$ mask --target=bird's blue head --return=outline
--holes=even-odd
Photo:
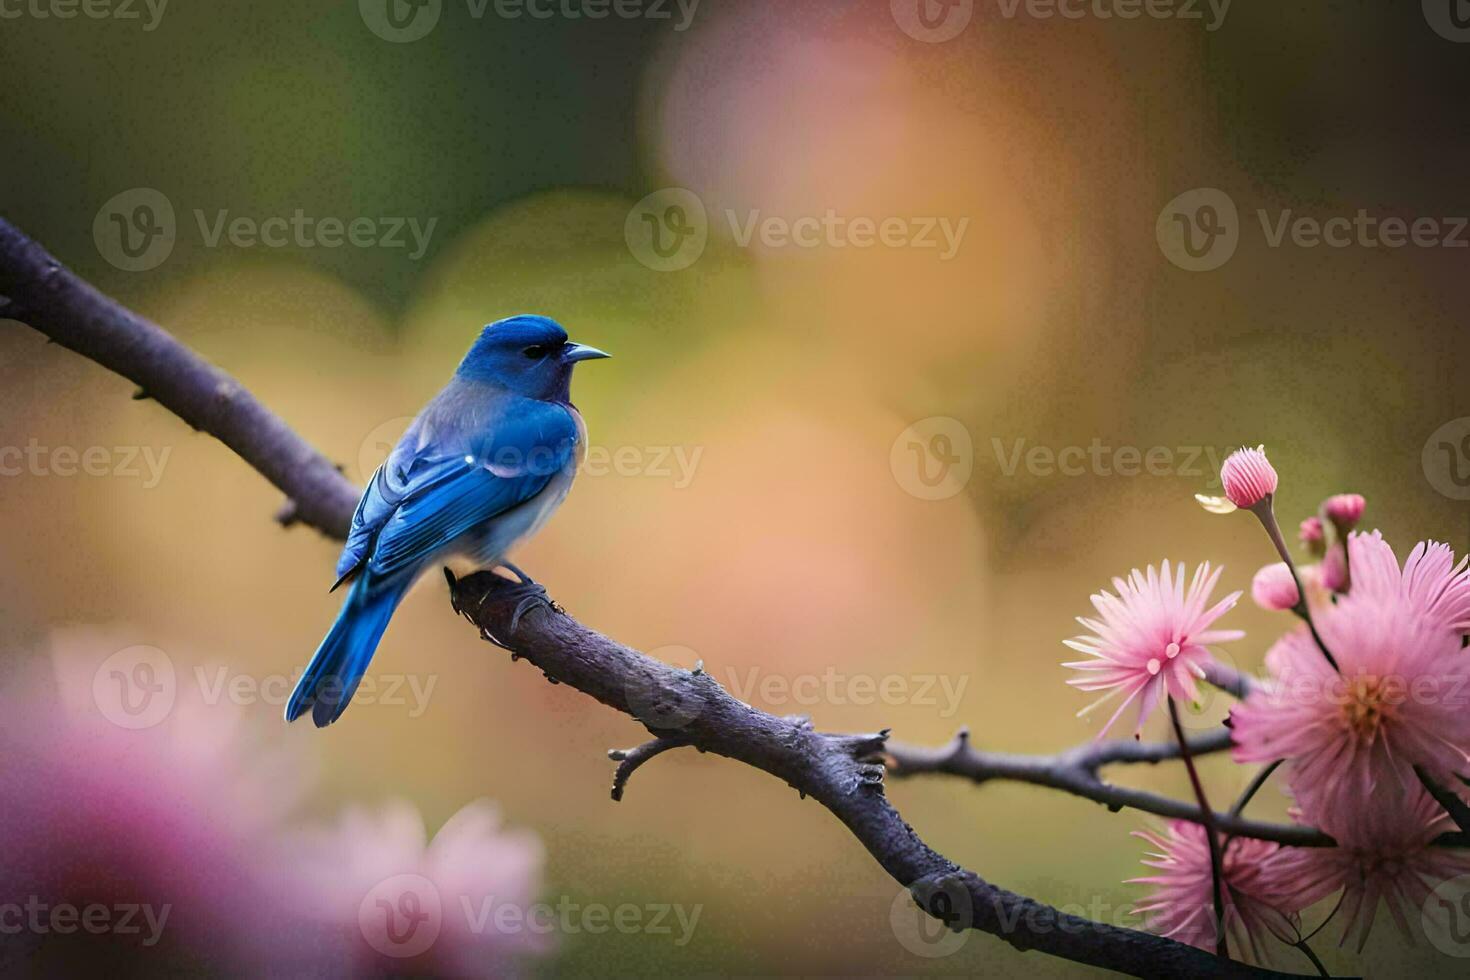
[[[524,314],[503,319],[485,326],[457,369],[456,375],[464,379],[501,386],[518,395],[545,400],[568,401],[572,369],[577,362],[611,356],[598,349],[569,341],[566,331],[556,322],[544,316]]]

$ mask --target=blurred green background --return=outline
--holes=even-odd
[[[1235,5],[1216,30],[1189,19],[1038,18],[988,2],[949,9],[971,19],[953,39],[933,43],[904,31],[903,3],[700,2],[691,16],[513,18],[446,0],[432,31],[404,44],[371,31],[371,3],[272,0],[234,5],[171,0],[159,21],[0,19],[0,211],[87,279],[157,321],[242,381],[359,482],[450,372],[481,324],[518,311],[544,312],[617,358],[580,371],[573,391],[597,447],[637,450],[630,471],[584,475],[559,516],[517,559],[584,623],[689,667],[696,660],[757,707],[931,744],[967,724],[982,747],[1047,752],[1092,737],[1059,663],[1089,594],[1129,568],[1167,558],[1224,562],[1231,591],[1272,555],[1248,520],[1207,516],[1191,498],[1216,487],[1209,453],[1264,442],[1283,477],[1277,512],[1293,525],[1330,492],[1357,491],[1400,554],[1422,537],[1470,545],[1470,511],[1424,451],[1432,432],[1469,414],[1464,247],[1271,246],[1256,216],[1465,216],[1470,122],[1462,107],[1470,49],[1433,31],[1417,4]],[[691,753],[671,753],[639,772],[624,803],[610,803],[607,748],[636,744],[642,728],[477,642],[430,579],[401,608],[372,670],[438,678],[426,711],[359,705],[327,732],[292,728],[291,743],[325,762],[308,813],[401,795],[437,824],[481,794],[545,841],[547,893],[580,901],[703,904],[693,941],[617,933],[569,936],[536,970],[558,973],[1078,975],[1089,972],[974,934],[946,957],[917,956],[889,926],[897,888],[827,813],[760,772]],[[334,615],[332,541],[270,523],[279,494],[219,445],[148,402],[129,401],[130,384],[8,322],[0,331],[0,445],[168,448],[160,480],[25,474],[0,478],[0,643],[12,663],[44,656],[53,630],[87,623],[116,646],[157,645],[179,666],[294,677]],[[890,780],[889,794],[929,843],[998,884],[1115,921],[1134,897],[1143,817],[1027,787]],[[959,249],[743,244],[726,218],[823,216],[967,220]],[[195,218],[292,216],[433,220],[427,248],[210,245]],[[1194,273],[1172,263],[1155,230],[1166,203],[1199,186],[1221,189],[1238,208],[1238,247],[1219,268]],[[177,213],[174,248],[153,269],[119,270],[93,229],[100,209],[133,187],[159,191]],[[634,239],[644,196],[671,186],[690,190],[707,210],[707,247],[686,269],[654,269]],[[972,446],[958,494],[923,500],[902,460],[905,427],[936,416],[952,420]],[[1009,460],[1016,447],[1090,447],[1170,448],[1165,473],[1127,476],[1089,464],[1076,476]],[[862,700],[850,686],[800,701],[782,685],[834,671],[844,678],[937,679],[963,695]],[[1449,961],[1401,942],[1385,918],[1362,960],[1324,949],[1335,970],[1410,977]],[[1252,670],[1285,622],[1246,604],[1229,618],[1250,635],[1225,652]],[[1204,770],[1218,801],[1234,796],[1251,774],[1217,757]],[[1163,767],[1116,777],[1182,797],[1184,772]],[[700,454],[687,482],[655,465],[662,448]],[[1281,794],[1264,793],[1259,814],[1282,816]],[[1222,701],[1194,719],[1201,728],[1224,716]],[[249,709],[274,724],[278,703]]]

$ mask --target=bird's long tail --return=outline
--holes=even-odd
[[[373,655],[390,618],[412,580],[406,576],[391,582],[371,581],[365,569],[354,583],[335,622],[317,650],[298,683],[286,707],[285,718],[289,723],[299,717],[310,707],[316,727],[324,727],[338,719],[348,705]]]

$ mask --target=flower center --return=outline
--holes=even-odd
[[[1385,722],[1391,702],[1386,696],[1385,685],[1379,677],[1372,675],[1361,675],[1346,681],[1346,694],[1342,707],[1344,719],[1349,730],[1361,741],[1372,742]]]

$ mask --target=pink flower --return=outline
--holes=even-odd
[[[160,975],[206,971],[230,975],[306,974],[329,967],[312,959],[314,943],[293,931],[273,893],[260,887],[253,872],[285,818],[311,785],[315,768],[277,723],[252,724],[244,709],[226,700],[210,705],[161,649],[129,645],[133,638],[89,629],[67,629],[51,634],[52,659],[14,672],[0,688],[0,718],[5,718],[6,762],[0,769],[5,846],[0,851],[0,878],[7,890],[1,901],[34,901],[42,917],[66,906],[111,921],[118,905],[136,907],[129,928],[3,937],[27,952],[29,973],[61,975],[91,965],[97,972]]]
[[[1325,553],[1319,568],[1320,580],[1323,588],[1330,592],[1346,592],[1349,586],[1349,570],[1345,546],[1341,543],[1334,543]]]
[[[1079,713],[1080,717],[1119,694],[1127,695],[1098,735],[1100,739],[1136,698],[1139,702],[1135,737],[1164,694],[1186,702],[1198,699],[1196,678],[1203,677],[1203,665],[1213,662],[1207,646],[1242,638],[1242,631],[1207,628],[1234,605],[1241,593],[1235,592],[1207,610],[1206,604],[1222,572],[1207,563],[1197,569],[1186,593],[1184,564],[1180,563],[1175,574],[1166,560],[1159,574],[1149,565],[1146,574],[1134,568],[1128,580],[1113,578],[1116,596],[1104,591],[1090,597],[1101,619],[1079,617],[1077,621],[1092,633],[1064,641],[1067,646],[1092,658],[1063,664],[1082,673],[1067,682],[1083,691],[1109,691],[1104,697]]]
[[[1289,780],[1305,811],[1331,813],[1364,807],[1374,791],[1398,795],[1419,786],[1414,765],[1448,782],[1450,774],[1470,771],[1470,663],[1455,627],[1460,606],[1449,583],[1449,559],[1420,545],[1401,574],[1390,547],[1377,535],[1354,534],[1349,541],[1355,585],[1351,593],[1317,609],[1313,619],[1342,671],[1334,671],[1304,626],[1285,634],[1266,656],[1272,679],[1231,711],[1237,762],[1267,762],[1287,758]]]
[[[357,807],[347,809],[337,827],[305,831],[286,844],[278,877],[302,916],[336,928],[333,933],[350,937],[339,972],[362,974],[388,973],[466,977],[502,977],[518,973],[528,955],[545,952],[550,945],[555,910],[535,905],[541,885],[543,849],[534,833],[504,830],[496,806],[478,799],[452,815],[430,842],[418,809],[403,801],[391,801],[376,812]]]
[[[1430,541],[1417,544],[1406,560],[1400,573],[1395,554],[1375,530],[1371,535],[1354,534],[1350,541],[1354,599],[1386,606],[1402,606],[1424,623],[1459,634],[1470,632],[1470,558],[1463,558],[1456,565],[1453,551],[1447,544]]]
[[[1255,506],[1276,491],[1278,483],[1278,475],[1266,457],[1263,446],[1254,449],[1242,448],[1232,453],[1223,463],[1220,474],[1226,497],[1238,508],[1247,509]]]
[[[1337,494],[1327,499],[1321,508],[1337,528],[1340,534],[1345,536],[1360,520],[1365,508],[1365,498],[1358,494]]]
[[[1296,606],[1300,599],[1300,594],[1289,567],[1283,561],[1261,567],[1252,580],[1252,597],[1257,604],[1264,609],[1276,611],[1289,610]]]
[[[1302,521],[1299,530],[1299,541],[1309,545],[1320,544],[1324,539],[1324,527],[1320,517],[1312,516]]]
[[[1440,833],[1455,829],[1450,818],[1418,783],[1389,799],[1359,800],[1358,805],[1316,812],[1304,809],[1301,815],[1331,835],[1338,847],[1283,848],[1271,874],[1289,893],[1283,900],[1287,908],[1303,909],[1345,888],[1341,913],[1345,918],[1340,944],[1356,933],[1358,950],[1364,946],[1381,901],[1386,902],[1394,920],[1405,937],[1411,937],[1407,921],[1416,919],[1431,891],[1441,882],[1470,872],[1470,856],[1461,850],[1434,846],[1432,842]]]
[[[1128,883],[1155,885],[1147,899],[1132,910],[1143,917],[1152,932],[1214,952],[1217,938],[1211,858],[1203,826],[1176,819],[1168,823],[1167,836],[1152,831],[1133,833],[1157,849],[1145,857],[1143,863],[1159,872],[1153,876],[1130,879]],[[1260,941],[1268,935],[1282,937],[1295,934],[1294,909],[1286,904],[1292,896],[1281,888],[1282,877],[1274,868],[1281,850],[1277,844],[1250,838],[1236,837],[1225,848],[1222,861],[1223,881],[1222,901],[1226,934],[1236,955],[1247,950],[1254,961],[1263,962],[1269,958]]]

